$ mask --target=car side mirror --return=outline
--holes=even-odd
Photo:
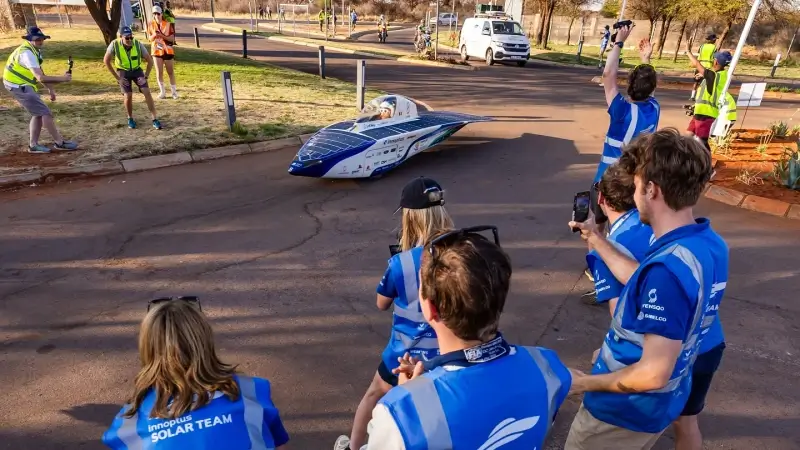
[[[488,30],[483,30],[482,33],[484,35],[490,36],[491,34],[492,33]]]

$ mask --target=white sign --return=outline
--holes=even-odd
[[[763,99],[766,87],[766,83],[742,83],[737,101],[737,106],[742,106],[749,107],[760,106]]]

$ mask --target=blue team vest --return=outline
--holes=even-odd
[[[640,276],[644,268],[656,263],[662,264],[681,281],[681,286],[689,298],[697,300],[688,336],[684,339],[681,354],[677,360],[674,370],[666,386],[660,389],[638,394],[622,394],[603,392],[586,392],[584,398],[584,406],[597,419],[613,425],[640,432],[655,433],[662,431],[681,413],[689,396],[691,385],[691,368],[698,354],[701,334],[710,327],[715,319],[705,312],[712,306],[711,294],[715,280],[723,278],[722,271],[727,272],[727,251],[723,257],[717,249],[725,243],[710,227],[707,219],[698,219],[697,224],[679,228],[656,240],[646,258],[635,272],[623,290],[599,355],[593,366],[592,374],[602,374],[619,371],[641,359],[644,335],[622,328],[623,314],[648,314],[647,304],[638,312],[634,298],[650,295],[640,291]]]
[[[389,262],[394,283],[397,288],[398,296],[394,300],[392,332],[388,343],[382,355],[383,362],[391,370],[399,365],[397,359],[407,352],[417,359],[427,360],[438,355],[438,341],[434,330],[426,321],[422,313],[418,296],[419,284],[419,272],[423,247],[419,246],[394,255]]]
[[[399,429],[407,450],[483,450],[497,448],[499,442],[504,450],[522,450],[541,449],[557,412],[567,395],[571,384],[571,375],[552,350],[535,347],[509,346],[498,336],[494,341],[463,351],[469,364],[453,366],[446,363],[403,385],[394,388],[378,402],[388,409]]]
[[[728,260],[729,250],[727,244],[718,235],[716,240],[709,244],[709,250],[714,256],[715,261],[717,265],[717,270],[715,270],[713,282],[709,299],[709,304],[706,308],[704,322],[704,328],[701,334],[701,341],[699,351],[700,354],[706,353],[724,342],[724,334],[718,312],[724,293],[726,287],[728,275]]]
[[[120,450],[180,450],[193,449],[235,450],[244,449],[271,450],[275,448],[275,440],[266,424],[268,418],[277,417],[278,411],[270,400],[270,386],[268,380],[238,375],[237,379],[241,394],[236,401],[231,401],[219,392],[215,393],[212,401],[200,409],[189,412],[178,418],[169,420],[148,418],[155,401],[155,393],[151,390],[143,402],[139,411],[131,418],[122,418],[121,414],[129,409],[129,405],[124,406],[102,438],[103,443],[111,449]]]
[[[660,106],[658,101],[652,96],[641,102],[630,102],[630,109],[623,122],[612,120],[605,139],[602,157],[595,176],[594,182],[600,181],[607,167],[615,163],[621,155],[621,148],[642,132],[653,132],[657,130],[660,117]]]
[[[643,260],[650,246],[655,239],[651,227],[641,222],[638,210],[635,208],[628,211],[614,222],[609,232],[607,239],[616,248],[628,257],[637,261]],[[587,265],[594,276],[598,298],[598,302],[602,302],[601,298],[607,298],[602,294],[606,289],[618,290],[624,285],[615,279],[603,280],[599,273],[594,270],[596,266],[604,263],[598,253],[593,249],[586,255]]]

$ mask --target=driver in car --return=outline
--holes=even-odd
[[[393,107],[389,102],[385,101],[379,105],[380,111],[379,116],[377,120],[383,120],[391,118],[393,115]]]

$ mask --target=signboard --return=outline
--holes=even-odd
[[[742,83],[737,101],[737,106],[742,106],[749,107],[760,106],[763,99],[766,86],[766,83]]]

